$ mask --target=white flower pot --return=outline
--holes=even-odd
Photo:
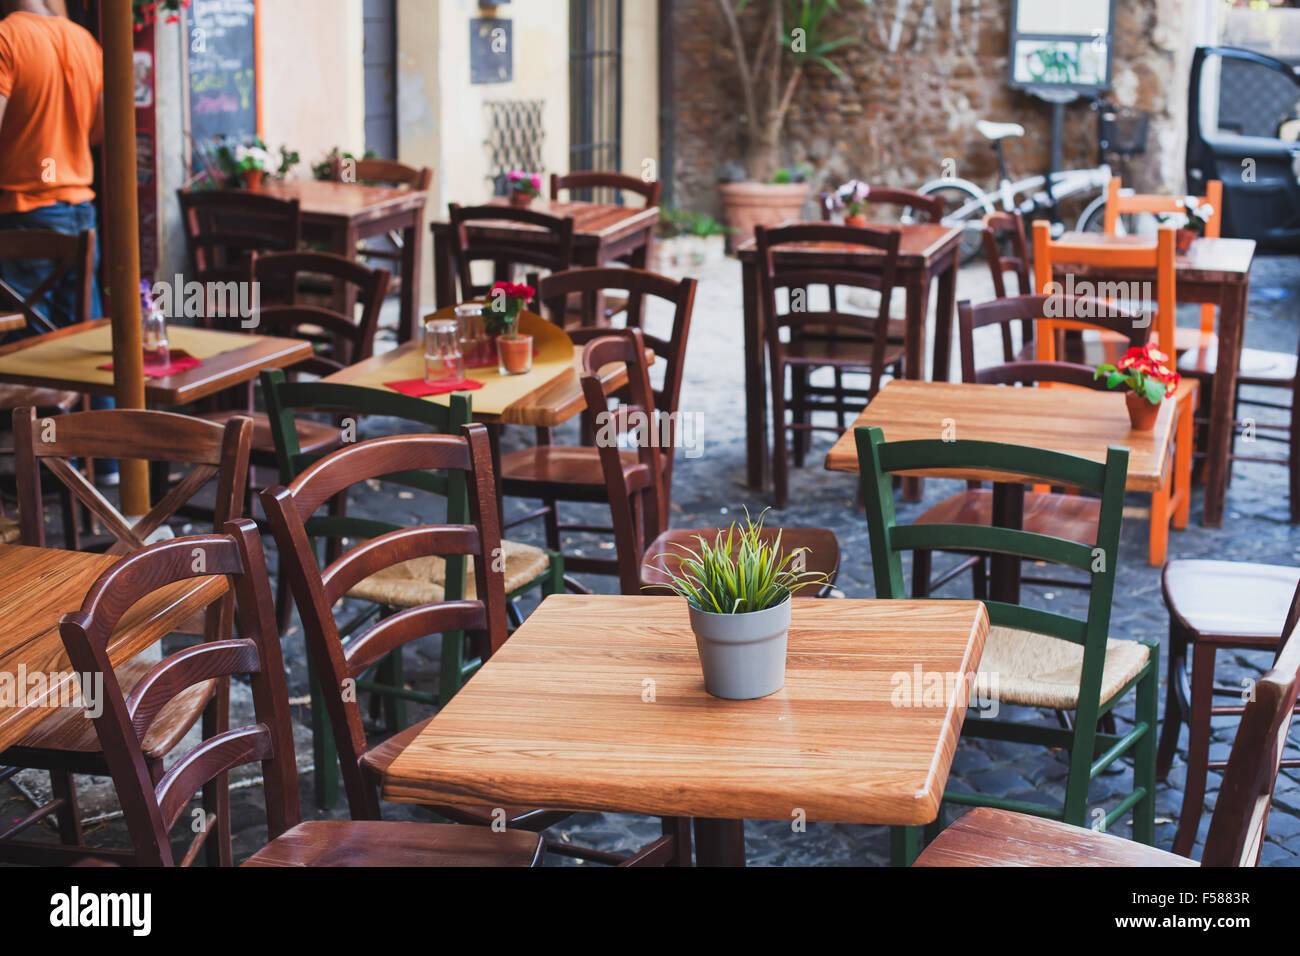
[[[706,690],[719,698],[740,700],[764,697],[781,689],[784,683],[791,601],[788,596],[780,605],[757,612],[734,614],[710,613],[688,606],[691,625],[696,638]]]

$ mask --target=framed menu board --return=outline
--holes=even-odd
[[[1095,93],[1109,88],[1111,80],[1114,12],[1114,0],[1013,0],[1010,39],[1010,85],[1015,88],[1041,90],[1048,88],[1085,93]]]
[[[259,134],[260,109],[258,74],[258,0],[193,0],[188,12],[188,63],[190,130],[196,149],[218,136],[239,140]]]

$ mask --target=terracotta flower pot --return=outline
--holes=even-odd
[[[1196,231],[1188,228],[1181,228],[1176,231],[1176,247],[1179,252],[1187,252],[1199,235]]]
[[[243,180],[245,188],[250,191],[257,191],[260,187],[262,183],[264,175],[264,171],[260,169],[249,169],[244,171],[243,176]]]
[[[515,208],[528,208],[534,197],[528,193],[521,191],[511,191],[509,198],[509,205]]]
[[[523,374],[531,371],[533,348],[533,340],[531,335],[520,334],[515,338],[511,339],[504,336],[497,336],[497,348],[500,374]]]
[[[858,214],[846,216],[844,223],[849,226],[865,227],[869,224],[864,213],[858,213]]]
[[[723,183],[719,188],[724,210],[724,220],[734,230],[730,233],[731,249],[735,248],[752,238],[755,224],[770,227],[801,218],[802,210],[810,191],[807,183],[783,184],[770,184],[753,182]]]
[[[1149,431],[1154,428],[1160,409],[1160,405],[1151,403],[1143,396],[1135,392],[1129,391],[1126,395],[1126,402],[1132,428],[1138,431]]]

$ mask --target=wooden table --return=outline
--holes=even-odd
[[[1017,388],[995,385],[897,380],[887,383],[848,430],[834,443],[825,461],[826,470],[859,473],[855,428],[879,425],[888,441],[946,438],[999,442],[1030,446],[1104,462],[1110,445],[1127,447],[1130,453],[1126,489],[1157,494],[1164,486],[1173,465],[1173,447],[1178,421],[1176,400],[1163,402],[1152,431],[1135,431],[1131,427],[1123,394],[1064,387]],[[899,474],[994,482],[994,524],[1018,526],[1023,509],[1024,486],[1035,481],[1034,477],[953,467]],[[1020,561],[995,558],[993,599],[1019,603]],[[1186,526],[1186,503],[1171,516],[1176,527]],[[1185,440],[1191,439],[1189,427],[1183,433]]]
[[[172,324],[168,329],[170,348],[185,351],[204,361],[196,368],[159,379],[145,378],[145,401],[154,406],[174,406],[188,404],[255,378],[262,369],[281,368],[298,363],[313,354],[310,341],[244,333],[223,332]],[[111,332],[107,318],[70,326],[0,347],[0,382],[99,395],[114,395],[113,372],[97,368],[112,361]]]
[[[938,224],[908,224],[889,227],[901,230],[897,267],[898,283],[906,292],[905,377],[923,380],[926,320],[931,282],[938,279],[933,370],[933,379],[946,382],[949,375],[958,256],[963,228]],[[746,412],[747,482],[751,489],[762,490],[765,486],[768,461],[767,426],[768,390],[766,382],[765,339],[755,243],[752,239],[739,246],[737,253],[742,265]],[[775,253],[776,260],[813,267],[878,270],[883,252],[833,243],[807,243],[807,251]]]
[[[573,263],[575,267],[599,266],[630,255],[635,268],[646,268],[648,253],[659,218],[659,207],[644,208],[576,201],[554,201],[538,198],[528,207],[533,211],[557,217],[574,218]],[[431,222],[434,250],[435,307],[440,309],[455,304],[459,297],[457,274],[455,233],[448,219],[438,219]],[[527,235],[541,230],[524,224],[504,221],[490,225],[471,225],[466,228],[474,236],[485,240],[504,239],[517,246],[528,244]],[[495,197],[486,204],[508,205],[506,198]]]
[[[0,752],[15,744],[47,717],[60,700],[75,699],[75,690],[68,685],[75,679],[58,633],[58,623],[63,614],[78,610],[93,581],[120,559],[113,556],[0,544],[0,677],[17,689],[21,676],[40,674],[46,677],[45,693],[14,701],[7,692],[0,694]],[[225,578],[218,576],[185,580],[162,588],[137,603],[124,615],[109,645],[109,655],[115,667],[132,658],[226,593]]]
[[[566,333],[556,325],[533,313],[525,311],[520,314],[520,332],[534,335],[535,356],[532,372],[516,376],[501,376],[495,367],[467,370],[467,377],[484,382],[483,388],[465,392],[470,397],[474,420],[493,425],[513,424],[517,425],[552,426],[562,424],[581,413],[586,404],[579,380],[581,357]],[[346,368],[325,378],[325,382],[383,388],[386,382],[421,378],[424,373],[424,355],[422,342],[410,342]],[[602,379],[608,382],[626,377],[626,367],[616,363],[601,370]],[[441,404],[449,403],[448,395],[433,395],[424,400]],[[453,315],[453,305],[428,317],[448,318]]]
[[[785,688],[763,699],[727,701],[706,694],[685,604],[680,598],[553,594],[543,603],[390,766],[383,781],[383,797],[399,802],[534,806],[695,818],[697,863],[743,864],[743,818],[923,825],[936,817],[968,702],[963,695],[936,706],[897,706],[898,674],[974,675],[989,628],[984,606],[973,601],[794,600]]]
[[[1256,246],[1255,240],[1197,238],[1189,250],[1176,256],[1176,300],[1181,303],[1211,303],[1219,308],[1217,327],[1218,345],[1214,382],[1211,392],[1210,423],[1205,475],[1206,483],[1202,524],[1213,527],[1221,527],[1232,444],[1236,382],[1244,334],[1249,285],[1249,272]],[[1154,281],[1154,270],[1119,270],[1065,264],[1061,271],[1071,273],[1075,281]],[[1143,236],[1108,236],[1091,233],[1067,233],[1060,241],[1073,244],[1088,243],[1151,247],[1155,239]]]
[[[426,194],[416,190],[329,181],[297,179],[293,180],[264,180],[257,192],[282,199],[299,200],[304,240],[326,242],[332,252],[355,259],[359,242],[397,230],[402,233],[401,262],[401,301],[398,337],[403,342],[418,338],[423,230]]]

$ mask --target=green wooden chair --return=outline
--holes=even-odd
[[[281,482],[285,485],[328,452],[306,453],[299,448],[294,420],[296,411],[330,412],[339,417],[373,415],[397,418],[429,427],[440,433],[460,434],[461,426],[472,421],[469,395],[453,393],[447,406],[374,388],[318,382],[289,382],[282,369],[261,372],[263,395],[275,445]],[[403,608],[466,597],[467,565],[463,557],[419,559],[386,569],[358,583],[347,595],[371,605],[339,629],[345,638],[375,616],[386,616]],[[400,649],[383,660],[368,679],[357,682],[358,689],[376,694],[374,701],[383,703],[386,726],[400,730],[407,725],[405,701],[444,706],[482,662],[465,654],[465,634],[459,632],[443,634],[437,695],[405,688]],[[563,591],[563,561],[559,554],[516,542],[502,541],[508,603],[537,586],[546,595]],[[341,555],[343,539],[366,539],[400,529],[401,525],[347,515],[345,500],[331,501],[326,514],[314,514],[306,523],[307,534],[324,545],[326,563]],[[317,800],[322,807],[333,807],[338,797],[338,764],[332,734],[319,691],[317,671],[313,665],[311,679],[312,720]],[[463,473],[410,472],[388,476],[387,482],[446,498],[446,522],[463,524],[470,521]],[[281,634],[286,629],[290,599],[281,574],[278,584],[277,609]]]
[[[1108,639],[1129,450],[1111,446],[1105,464],[1046,450],[992,442],[927,440],[886,443],[880,427],[856,429],[863,495],[869,527],[875,587],[878,598],[905,598],[900,552],[919,549],[982,552],[992,555],[995,591],[986,603],[991,627],[974,689],[980,700],[1074,712],[1073,728],[967,716],[963,735],[1061,748],[1069,753],[1067,785],[1063,807],[948,789],[945,801],[1030,813],[1074,825],[1106,828],[1132,809],[1134,839],[1147,845],[1154,841],[1155,738],[1157,722],[1158,644]],[[995,526],[954,524],[899,525],[896,521],[892,482],[894,472],[957,468],[1018,476],[1011,482],[996,484]],[[1102,497],[1096,542],[1080,542],[1007,527],[1001,515],[1014,515],[1024,476],[1053,484],[1089,489]],[[1075,567],[1091,575],[1089,606],[1084,620],[1021,605],[1016,578],[1022,558]],[[1134,759],[1134,790],[1105,816],[1087,806],[1090,782],[1125,753]],[[1136,688],[1136,717],[1133,729],[1123,734],[1098,732],[1098,721]],[[894,828],[890,853],[896,863],[910,863],[918,849],[917,829]],[[942,827],[942,812],[933,832]]]

